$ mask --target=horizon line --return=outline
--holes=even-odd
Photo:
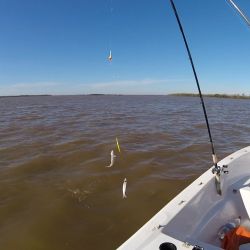
[[[21,97],[46,96],[192,96],[194,97],[199,96],[199,93],[187,92],[174,92],[176,93],[157,94],[151,93],[153,94],[129,94],[113,93],[107,94],[109,93],[99,93],[79,94],[29,94],[11,95],[0,95],[0,97]],[[225,96],[230,97],[237,97],[235,96],[242,97],[250,97],[250,94],[240,93],[242,94],[236,93],[232,94],[222,93],[203,93],[202,95],[206,97],[216,97],[216,96],[220,97]]]

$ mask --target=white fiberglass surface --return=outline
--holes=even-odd
[[[165,234],[175,237],[180,240],[195,244],[199,242],[203,242],[217,246],[221,245],[218,236],[218,231],[221,226],[234,219],[240,217],[243,225],[250,229],[250,222],[246,207],[240,190],[249,186],[250,182],[250,154],[246,153],[238,157],[231,157],[228,168],[230,172],[226,175],[223,175],[222,180],[223,186],[222,196],[216,194],[215,189],[214,178],[210,179],[198,193],[189,201],[187,203],[183,208],[161,231]]]

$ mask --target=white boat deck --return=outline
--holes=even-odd
[[[161,244],[165,242],[170,242],[176,245],[177,250],[192,249],[195,244],[207,250],[216,250],[220,249],[220,241],[217,234],[220,227],[230,221],[241,216],[241,224],[250,229],[250,146],[232,154],[220,161],[218,165],[227,165],[229,173],[222,176],[222,196],[218,195],[216,192],[214,177],[210,169],[197,179],[170,202],[138,231],[119,248],[119,250],[130,249],[158,249]],[[250,249],[250,247],[246,245],[240,249]]]

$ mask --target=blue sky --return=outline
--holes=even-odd
[[[168,0],[38,0],[0,0],[0,95],[37,94],[84,94],[95,93],[118,94],[165,94],[177,92],[197,92],[195,82],[177,23]],[[174,0],[188,39],[203,93],[241,93],[250,94],[250,29],[225,0],[212,0],[208,1],[194,0]],[[246,0],[234,0],[249,17],[250,15],[250,2]],[[107,58],[111,48],[114,60],[109,64]]]

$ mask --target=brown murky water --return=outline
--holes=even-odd
[[[180,191],[198,176],[211,166],[210,147],[199,99],[190,97],[148,96],[49,96],[37,97],[0,98],[0,249],[11,250],[50,250],[115,249],[141,226]],[[242,100],[207,98],[206,102],[217,153],[220,158],[249,144],[250,136],[250,100]],[[128,199],[122,199],[122,184],[125,176],[128,180],[127,189]],[[115,164],[112,168],[105,168],[110,162],[110,152],[113,148],[117,157]],[[117,153],[115,136],[119,138],[122,154]]]

